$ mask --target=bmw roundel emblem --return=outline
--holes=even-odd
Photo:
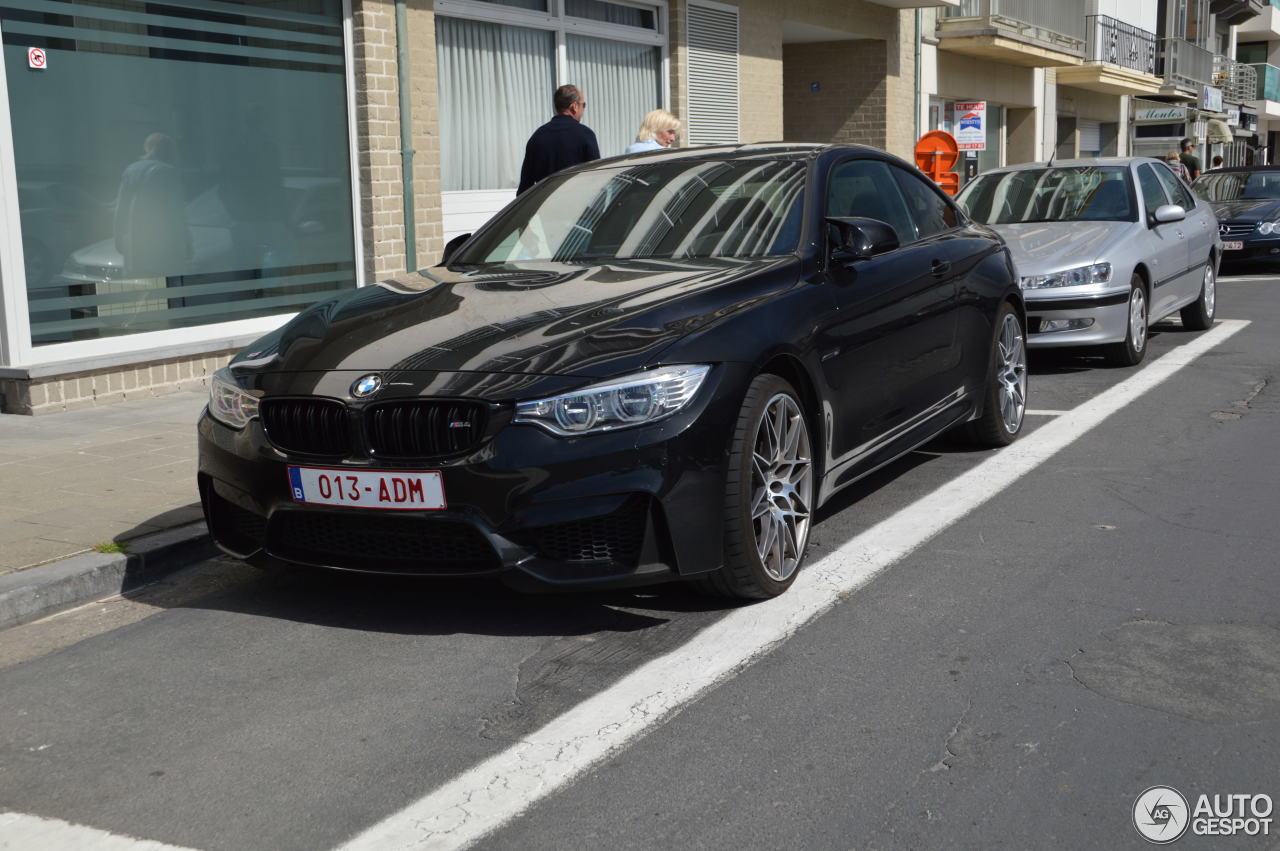
[[[357,398],[364,398],[372,395],[378,391],[381,387],[383,382],[381,376],[377,374],[369,374],[358,379],[354,382],[351,388],[352,395]]]

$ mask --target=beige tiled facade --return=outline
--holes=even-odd
[[[234,351],[220,351],[186,357],[169,358],[138,364],[94,370],[87,370],[22,380],[0,377],[0,395],[5,413],[34,415],[75,410],[126,400],[158,396],[174,391],[207,386],[210,375],[227,363]]]

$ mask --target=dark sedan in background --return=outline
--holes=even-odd
[[[867,147],[762,145],[656,153],[605,160],[552,176],[520,197],[476,234],[450,244],[443,265],[354,291],[313,307],[238,355],[212,382],[210,405],[199,423],[199,486],[209,527],[222,549],[260,565],[287,563],[381,573],[498,576],[515,585],[580,587],[693,579],[715,593],[752,600],[781,594],[793,582],[804,557],[814,510],[839,489],[949,429],[960,427],[980,445],[1012,442],[1022,428],[1026,389],[1025,311],[1008,252],[991,230],[970,223],[946,196],[903,161]]]
[[[1280,268],[1280,166],[1248,166],[1212,170],[1201,175],[1192,186],[1195,193],[1210,204],[1218,220],[1223,249],[1222,262],[1225,267],[1244,267]]]

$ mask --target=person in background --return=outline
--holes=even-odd
[[[677,138],[681,123],[675,116],[663,109],[655,109],[648,113],[643,120],[636,137],[636,141],[625,150],[627,154],[666,149],[672,146]]]
[[[521,194],[544,178],[563,169],[600,158],[597,140],[593,131],[580,123],[587,104],[584,93],[574,85],[562,85],[553,94],[553,104],[556,113],[550,121],[536,129],[527,143],[517,194]]]
[[[1224,161],[1222,156],[1218,155],[1214,156],[1211,162],[1211,169],[1217,169],[1223,167]]]
[[[1167,166],[1178,176],[1188,183],[1191,181],[1187,168],[1181,161],[1177,152],[1171,151],[1165,156],[1164,161]]]
[[[1199,159],[1192,153],[1194,144],[1194,140],[1190,138],[1184,138],[1181,142],[1181,154],[1179,158],[1190,176],[1189,179],[1193,181],[1200,176],[1202,167]]]

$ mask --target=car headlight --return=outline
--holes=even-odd
[[[1112,270],[1111,264],[1104,262],[1070,269],[1045,275],[1023,277],[1021,281],[1023,289],[1034,289],[1075,286],[1099,283],[1106,283],[1110,281]]]
[[[535,424],[559,436],[571,436],[615,430],[654,422],[674,414],[692,400],[710,369],[710,365],[684,365],[637,373],[562,395],[517,404],[515,422]]]
[[[1257,225],[1258,232],[1264,235],[1269,235],[1275,233],[1280,233],[1280,222],[1263,222]]]
[[[239,387],[228,368],[224,367],[213,374],[210,383],[210,399],[208,408],[211,416],[224,424],[236,429],[243,428],[247,423],[258,415],[259,399]]]

